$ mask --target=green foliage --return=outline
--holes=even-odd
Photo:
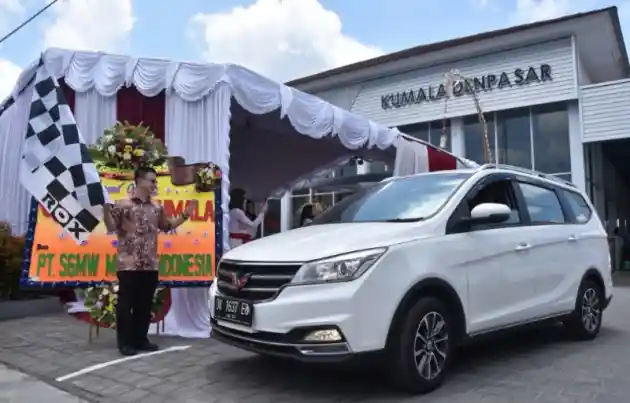
[[[23,255],[25,247],[25,241],[24,237],[16,237],[11,235],[10,231],[6,230],[7,226],[2,226],[6,223],[0,223],[0,299],[12,299],[19,293],[20,287],[19,283],[21,275],[21,267]]]

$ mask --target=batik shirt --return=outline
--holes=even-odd
[[[117,255],[117,270],[158,270],[158,265],[157,249],[158,245],[158,230],[169,232],[172,228],[165,215],[162,207],[150,200],[144,201],[135,197],[116,203],[111,210],[111,214],[116,226],[116,231],[118,236]]]

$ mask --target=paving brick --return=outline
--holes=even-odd
[[[630,382],[626,381],[630,370],[630,317],[626,311],[630,303],[630,288],[618,288],[611,309],[607,312],[600,337],[591,342],[577,343],[567,340],[561,328],[551,328],[527,332],[507,338],[472,346],[461,351],[451,375],[442,388],[429,395],[413,397],[397,394],[390,390],[379,373],[343,371],[333,367],[313,367],[267,359],[222,345],[212,340],[186,340],[170,337],[152,337],[163,347],[186,344],[193,346],[187,350],[146,357],[113,365],[72,379],[61,384],[85,392],[93,402],[106,403],[140,402],[145,403],[181,402],[198,403],[287,403],[299,401],[305,403],[327,402],[406,403],[626,403],[630,394]],[[103,331],[90,345],[87,339],[87,326],[63,314],[48,317],[32,318],[3,322],[0,328],[0,360],[27,373],[49,379],[77,371],[95,364],[120,358],[115,347],[114,332]]]

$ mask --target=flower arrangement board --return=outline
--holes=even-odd
[[[144,132],[148,138],[141,141],[128,142],[121,137],[123,143],[132,146],[130,153],[143,154],[136,152],[140,144],[153,144],[154,148],[144,146],[153,156],[151,160],[135,160],[154,167],[158,172],[157,192],[152,198],[164,207],[167,216],[176,216],[182,213],[188,203],[194,203],[195,209],[190,219],[173,232],[160,234],[158,238],[159,268],[161,285],[166,287],[197,286],[208,286],[214,278],[217,263],[222,253],[222,220],[221,201],[221,171],[216,165],[209,163],[187,165],[181,157],[166,157],[163,147],[154,141],[151,135]],[[116,280],[116,235],[107,233],[104,223],[99,224],[87,242],[79,245],[62,232],[43,208],[33,201],[22,268],[21,286],[26,287],[88,287],[109,284]],[[133,165],[126,166],[113,155],[96,161],[103,163],[98,168],[103,185],[107,187],[110,197],[114,201],[126,198],[133,192]],[[107,136],[116,137],[107,131],[98,146],[109,151],[113,140],[106,140]],[[139,130],[126,129],[122,125],[119,130]],[[123,146],[121,155],[127,152]]]
[[[87,287],[85,294],[85,304],[89,309],[89,317],[85,318],[87,322],[100,327],[111,328],[116,328],[116,309],[118,298],[118,284],[114,282],[101,287]],[[170,292],[168,288],[158,287],[155,292],[153,297],[151,311],[151,323],[156,323],[163,320],[170,308]]]

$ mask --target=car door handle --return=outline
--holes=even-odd
[[[521,244],[515,247],[515,251],[522,251],[529,250],[532,246],[529,244]]]
[[[568,237],[568,241],[570,242],[574,242],[578,240],[578,237],[574,235],[572,235]]]

